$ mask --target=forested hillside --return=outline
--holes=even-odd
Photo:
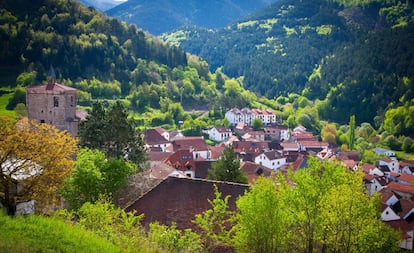
[[[173,47],[166,46],[155,38],[147,35],[136,27],[122,23],[115,19],[109,19],[102,14],[73,1],[43,0],[32,1],[29,5],[26,1],[19,0],[15,1],[3,1],[0,22],[0,38],[3,43],[0,52],[2,58],[1,67],[15,66],[22,70],[36,70],[41,77],[48,70],[50,65],[54,65],[60,77],[72,79],[81,78],[90,78],[95,77],[101,80],[117,80],[121,82],[127,81],[132,77],[131,73],[137,66],[140,60],[152,61],[172,68],[181,65],[187,65],[186,54],[180,49]],[[129,89],[123,89],[122,93],[127,93]]]
[[[414,71],[413,67],[414,63],[413,25],[413,1],[328,1],[324,0],[308,1],[281,0],[231,26],[217,30],[189,27],[164,37],[165,40],[201,57],[208,61],[213,71],[222,66],[222,71],[229,76],[244,76],[244,87],[271,98],[289,94],[293,92],[305,95],[310,99],[325,99],[325,110],[320,110],[323,118],[342,122],[346,122],[351,114],[356,114],[358,122],[373,122],[375,116],[382,113],[390,103],[398,103],[403,96],[406,102],[412,98]]]
[[[108,17],[92,8],[86,7],[73,0],[69,1],[53,0],[35,0],[29,4],[22,0],[7,0],[0,3],[0,39],[2,43],[0,50],[0,87],[23,87],[16,90],[12,103],[8,109],[12,110],[18,102],[24,103],[24,86],[41,83],[46,80],[51,64],[56,71],[58,81],[62,83],[79,89],[79,104],[89,106],[91,99],[103,99],[128,98],[130,109],[143,111],[148,108],[159,109],[161,99],[167,106],[176,102],[194,106],[211,104],[216,91],[212,83],[208,65],[193,56],[189,56],[180,48],[167,45],[157,38],[147,34],[135,26]]]
[[[116,6],[126,1],[126,0],[86,0],[77,0],[87,6],[92,6],[98,10],[103,11],[105,11],[115,7]]]
[[[224,1],[218,0],[211,0],[207,1],[203,0],[131,0],[105,12],[109,15],[118,18],[124,21],[134,24],[153,34],[158,35],[166,32],[170,32],[178,28],[183,25],[195,25],[203,27],[212,28],[223,27],[233,22],[237,19],[249,14],[254,11],[276,1],[277,0],[228,0]]]

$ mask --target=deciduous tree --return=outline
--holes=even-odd
[[[256,131],[262,129],[263,125],[263,121],[259,118],[254,118],[252,124],[253,129]]]
[[[228,203],[229,195],[223,199],[220,192],[218,190],[216,184],[214,190],[215,196],[214,200],[208,200],[212,208],[201,214],[197,214],[193,222],[195,224],[201,229],[200,233],[202,242],[204,246],[208,251],[212,251],[217,247],[232,247],[231,238],[232,236],[231,231],[231,227],[235,226],[234,213],[229,210]]]
[[[127,177],[136,171],[136,167],[132,164],[125,162],[122,158],[114,159],[106,159],[105,154],[97,149],[93,150],[85,148],[80,150],[73,173],[65,181],[61,189],[61,193],[71,208],[78,209],[83,203],[88,202],[95,203],[102,196],[106,196],[109,198],[122,186],[126,183]]]
[[[16,208],[16,202],[21,201],[26,201],[32,199],[36,201],[36,206],[45,208],[58,201],[57,190],[60,185],[63,181],[71,172],[74,164],[74,156],[77,151],[77,140],[70,135],[67,131],[61,131],[49,124],[40,124],[34,121],[20,121],[17,125],[4,119],[0,119],[0,198],[1,204],[6,208],[8,215],[14,215]]]

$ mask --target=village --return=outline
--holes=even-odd
[[[366,188],[368,195],[381,194],[381,220],[395,229],[403,231],[404,235],[400,247],[404,249],[412,249],[414,233],[414,227],[410,224],[414,219],[414,161],[397,161],[394,151],[378,147],[373,150],[377,155],[382,157],[375,164],[361,163],[360,154],[356,151],[341,151],[336,148],[331,148],[328,143],[319,141],[314,135],[301,126],[290,130],[285,126],[276,123],[276,115],[270,111],[266,110],[245,108],[241,109],[233,108],[226,113],[226,117],[231,124],[231,128],[217,126],[204,131],[208,138],[216,142],[214,146],[207,145],[204,137],[184,137],[177,131],[169,132],[161,128],[146,130],[144,134],[151,166],[147,175],[167,182],[156,186],[160,188],[161,192],[155,189],[148,192],[154,199],[150,201],[149,196],[143,196],[127,208],[144,211],[152,216],[147,222],[158,220],[168,223],[176,222],[178,227],[185,228],[191,227],[191,216],[200,211],[194,204],[197,198],[202,198],[201,194],[206,193],[202,185],[210,183],[205,180],[212,164],[219,159],[221,154],[225,147],[232,146],[237,157],[240,161],[240,169],[248,178],[249,184],[253,183],[259,176],[269,176],[273,173],[280,172],[285,173],[289,170],[296,171],[307,167],[307,160],[309,156],[315,156],[322,160],[340,160],[350,171],[363,171]],[[229,183],[220,182],[227,193],[234,198],[243,192],[247,186]],[[181,215],[158,212],[156,206],[149,207],[148,202],[162,203],[165,208],[174,210]],[[263,122],[263,129],[259,131],[252,128],[252,123],[254,118],[260,118]],[[184,184],[182,191],[177,192],[167,184]],[[185,197],[181,196],[176,204],[168,197],[181,193],[185,193]],[[190,194],[195,191],[195,195]]]
[[[128,212],[132,211],[145,215],[141,223],[146,226],[155,221],[167,225],[176,224],[178,229],[196,229],[192,221],[196,215],[210,208],[208,200],[214,198],[214,185],[225,196],[230,196],[229,209],[236,210],[235,201],[248,190],[258,177],[268,177],[279,172],[285,174],[290,170],[294,172],[307,167],[308,158],[313,156],[323,160],[338,160],[351,171],[362,171],[364,175],[364,184],[368,195],[381,194],[381,221],[395,229],[402,231],[403,235],[400,248],[413,250],[414,227],[411,223],[414,219],[414,161],[398,161],[394,151],[377,147],[373,151],[380,157],[375,164],[362,163],[359,151],[342,151],[337,147],[332,147],[326,142],[322,142],[304,127],[300,125],[291,130],[281,122],[273,111],[254,108],[234,108],[227,111],[225,116],[231,127],[218,126],[203,130],[203,136],[185,136],[178,131],[168,131],[162,128],[147,129],[142,133],[148,157],[148,167],[129,181],[126,190],[117,195],[116,203]],[[84,120],[86,116],[84,112],[76,110],[76,89],[55,83],[53,70],[48,84],[27,88],[27,97],[28,117],[43,123],[49,123],[76,135],[79,121]],[[248,184],[207,180],[208,172],[214,163],[220,159],[226,147],[231,147],[240,163],[240,170],[247,176]],[[28,204],[18,206],[17,214],[30,213],[33,206],[33,200]],[[254,129],[252,123],[259,118],[261,122],[261,129]]]

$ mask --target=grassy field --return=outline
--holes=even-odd
[[[7,216],[2,215],[0,210],[0,252],[10,253],[21,252],[51,252],[92,252],[121,252],[119,248],[106,240],[95,235],[80,228],[55,219],[37,216],[19,217],[15,217],[11,218]]]
[[[12,97],[13,93],[8,93],[0,96],[0,116],[15,117],[15,112],[13,111],[7,110],[6,107],[8,103],[10,98]],[[4,90],[3,88],[2,90]]]

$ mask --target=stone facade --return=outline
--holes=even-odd
[[[28,112],[28,118],[31,120],[36,120],[42,123],[47,123],[53,125],[62,130],[68,130],[74,137],[77,133],[79,120],[76,116],[76,103],[77,105],[76,89],[53,82],[47,83],[49,84],[27,87],[26,92],[26,104]]]

